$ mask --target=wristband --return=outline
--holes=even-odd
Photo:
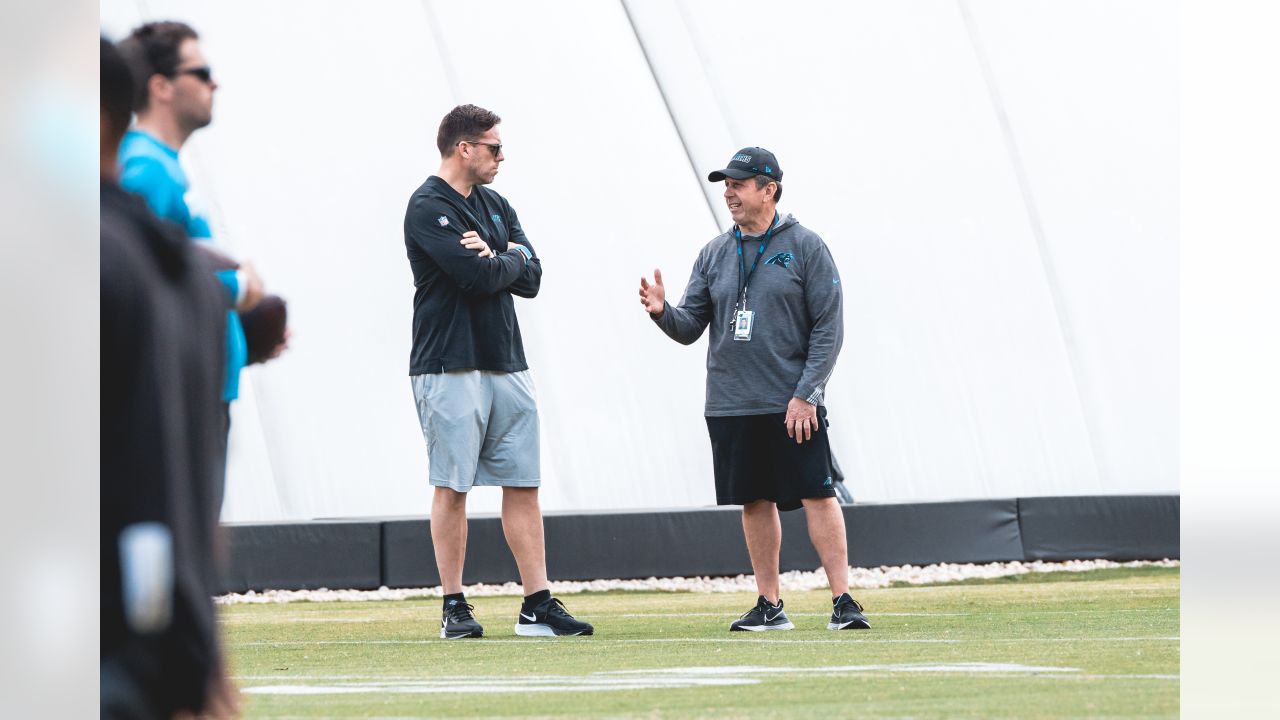
[[[241,269],[236,269],[234,274],[237,285],[236,296],[234,304],[238,307],[242,304],[247,293],[247,279],[245,274]]]

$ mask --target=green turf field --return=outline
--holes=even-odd
[[[825,630],[830,599],[823,591],[783,594],[795,631],[729,634],[728,623],[755,602],[749,595],[628,592],[563,596],[572,613],[595,624],[597,635],[587,638],[517,638],[513,632],[518,598],[473,598],[487,635],[481,640],[438,640],[439,600],[227,606],[222,614],[232,664],[249,717],[782,717],[1176,717],[1179,710],[1179,569],[1143,568],[1040,575],[946,585],[857,591],[874,629],[858,632]]]

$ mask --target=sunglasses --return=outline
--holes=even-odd
[[[200,67],[183,68],[175,70],[173,74],[176,77],[182,75],[191,75],[204,84],[211,84],[213,80],[212,75],[212,69],[208,66],[198,66]]]
[[[496,144],[477,141],[461,140],[461,142],[477,145],[482,145],[487,146],[495,157],[502,153],[502,144]]]

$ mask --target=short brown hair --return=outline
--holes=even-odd
[[[189,39],[195,40],[199,38],[195,30],[185,23],[174,21],[158,21],[144,24],[133,30],[130,35],[116,45],[133,70],[135,81],[134,112],[144,112],[149,104],[149,79],[157,74],[173,78],[180,63],[179,49],[183,42]]]
[[[109,125],[108,142],[117,145],[129,126],[135,84],[129,67],[117,48],[104,37],[100,37],[100,101],[101,113]]]
[[[782,184],[778,181],[765,175],[758,175],[753,176],[757,189],[763,189],[771,182],[776,184],[777,188],[773,198],[775,202],[779,202],[782,192]]]
[[[501,118],[497,114],[472,104],[464,104],[456,107],[443,117],[437,135],[437,145],[442,157],[451,157],[458,141],[476,138],[501,122]]]

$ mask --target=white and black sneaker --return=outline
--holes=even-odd
[[[483,636],[483,628],[475,619],[473,613],[474,607],[463,600],[448,600],[444,605],[440,635],[444,639],[478,638]]]
[[[537,637],[593,635],[594,630],[592,625],[578,620],[569,614],[561,601],[553,597],[536,606],[531,612],[521,609],[514,633],[520,636]]]
[[[783,610],[783,602],[780,598],[777,605],[771,605],[764,596],[759,596],[756,606],[742,615],[739,620],[733,622],[730,627],[730,631],[753,631],[791,630],[795,627],[789,620]]]
[[[870,629],[870,625],[867,619],[863,614],[863,607],[846,592],[833,600],[833,611],[827,630],[864,629]]]

